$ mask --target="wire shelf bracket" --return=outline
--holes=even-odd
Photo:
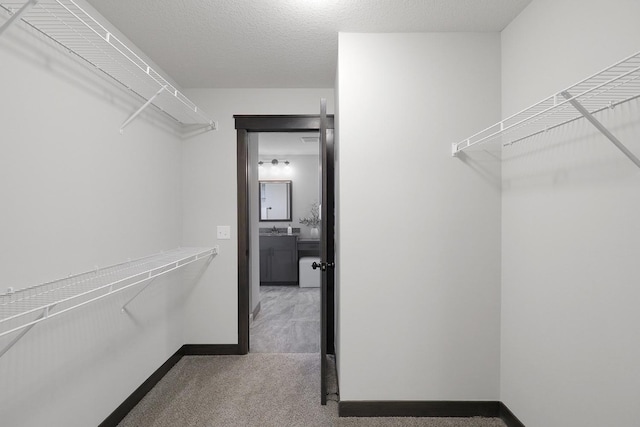
[[[635,164],[640,168],[640,160],[623,144],[599,121],[579,102],[566,91],[564,91],[560,94],[577,110],[595,127],[607,138]]]
[[[452,155],[455,156],[464,150],[475,145],[494,140],[501,140],[503,146],[509,146],[584,117],[601,132],[637,166],[640,167],[640,160],[609,131],[594,115],[640,97],[640,51],[587,78],[483,130],[460,142],[452,144]]]
[[[150,98],[135,112],[121,125],[120,131],[121,135],[124,131],[124,128],[132,121],[147,107],[152,103],[154,99],[158,97],[161,93],[167,89],[166,85],[162,87]]]
[[[37,4],[38,0],[28,0],[18,11],[11,15],[11,16],[0,28],[0,36],[14,24],[18,20],[36,4]]]
[[[218,255],[218,246],[211,248],[180,248],[116,265],[79,274],[18,290],[9,289],[6,293],[0,295],[0,337],[18,332],[18,334],[0,350],[0,358],[37,324],[60,315],[146,282],[147,283],[122,306],[121,312],[127,312],[127,306],[143,292],[156,278],[200,260]]]
[[[0,36],[19,20],[55,42],[82,60],[93,68],[103,73],[146,102],[143,107],[136,112],[121,126],[121,130],[150,104],[183,126],[200,125],[207,131],[217,129],[216,123],[152,67],[73,0],[0,0],[0,10],[6,11],[9,17],[0,27]],[[168,96],[158,97],[158,93],[167,91]]]

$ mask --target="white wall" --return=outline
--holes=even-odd
[[[3,427],[52,425],[83,426],[99,424],[184,343],[235,343],[237,334],[236,303],[237,274],[235,136],[232,115],[237,113],[312,114],[318,111],[320,96],[328,97],[332,106],[332,89],[191,91],[205,100],[204,110],[213,113],[221,128],[182,143],[165,116],[147,109],[120,136],[118,127],[141,104],[139,100],[69,59],[68,53],[17,27],[0,37],[0,77],[5,83],[0,110],[2,156],[0,160],[0,241],[0,262],[4,286],[22,287],[187,244],[221,245],[222,253],[198,282],[194,281],[204,269],[202,263],[155,281],[130,307],[130,314],[121,314],[120,307],[133,294],[129,291],[36,326],[0,359],[0,403]],[[234,225],[232,241],[215,241],[215,225]],[[185,306],[190,312],[186,333],[182,334]],[[0,348],[4,348],[10,338],[0,340]]]
[[[273,157],[269,158],[265,157],[261,159],[266,163],[259,171],[260,175],[260,180],[292,180],[292,222],[260,222],[260,227],[285,227],[289,224],[295,228],[300,228],[302,238],[310,236],[310,228],[300,223],[298,219],[310,216],[311,203],[319,203],[320,178],[319,177],[319,155],[290,155],[284,156],[291,162],[288,173],[283,168],[279,168],[274,171],[268,163]]]
[[[257,168],[251,167],[248,172],[249,192],[250,241],[250,254],[255,256],[250,256],[250,277],[249,281],[250,285],[250,315],[252,315],[260,300],[259,292],[260,288],[260,271],[259,248],[259,229],[260,225],[259,218],[259,174]],[[259,159],[259,133],[251,133],[249,136],[249,145],[248,149],[249,153],[248,159],[250,165],[256,165]]]
[[[502,304],[501,399],[528,427],[605,426],[630,427],[640,425],[637,407],[640,394],[640,342],[638,334],[640,289],[637,276],[637,263],[640,252],[640,226],[637,217],[640,206],[640,170],[589,124],[583,120],[503,150]],[[636,21],[640,13],[640,2],[629,0],[604,1],[556,0],[536,0],[502,32],[503,115],[508,115],[568,86],[640,50],[640,29]],[[635,101],[598,116],[636,155],[640,157],[640,103]]]
[[[339,356],[341,400],[496,400],[499,394],[500,208],[500,165],[492,152],[480,151],[452,159],[451,145],[500,117],[500,34],[339,34],[339,123],[338,134],[339,184],[338,216]]]
[[[185,343],[232,344],[237,342],[237,217],[236,132],[234,128],[233,114],[319,114],[319,100],[325,96],[331,113],[333,104],[333,89],[192,89],[184,92],[199,106],[212,115],[219,124],[219,129],[183,142],[183,242],[185,246],[219,244],[221,252],[216,259],[216,269],[208,269],[189,298],[185,329]],[[216,240],[216,225],[230,225],[232,231],[231,240]]]
[[[0,37],[0,78],[3,84],[0,106],[0,201],[0,269],[2,273],[2,293],[9,286],[20,288],[142,256],[177,247],[181,240],[181,143],[158,113],[145,112],[120,135],[119,126],[142,102],[70,59],[70,54],[17,25]],[[158,280],[130,305],[130,314],[120,314],[121,304],[133,295],[129,291],[37,325],[0,359],[0,392],[1,424],[8,427],[53,425],[86,426],[99,424],[182,344],[182,299],[193,283],[185,281],[177,273]],[[0,339],[0,350],[13,337]]]

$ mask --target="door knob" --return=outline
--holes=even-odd
[[[335,264],[334,262],[326,263],[323,262],[319,263],[313,262],[312,265],[311,265],[314,270],[318,268],[320,268],[321,271],[326,271],[328,267],[329,268],[334,268]]]

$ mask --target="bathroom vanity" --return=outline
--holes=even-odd
[[[307,239],[299,238],[298,232],[291,235],[284,233],[269,233],[261,232],[259,237],[260,257],[260,285],[298,285],[298,262],[301,257],[308,256],[319,256],[319,240],[315,239]]]
[[[261,285],[296,285],[298,280],[297,236],[284,234],[280,235],[260,235],[260,279]]]

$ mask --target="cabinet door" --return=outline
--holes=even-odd
[[[298,278],[297,251],[295,236],[289,237],[290,236],[273,238],[272,247],[272,253],[270,269],[271,277],[271,281],[278,282],[297,282]]]
[[[263,244],[263,239],[261,236],[260,241],[260,252],[259,256],[260,272],[260,282],[268,282],[270,279],[269,267],[270,249],[268,246]]]
[[[276,241],[277,237],[267,236],[261,236],[259,241],[260,251],[260,282],[268,283],[273,281],[272,277],[272,273],[273,246]]]

